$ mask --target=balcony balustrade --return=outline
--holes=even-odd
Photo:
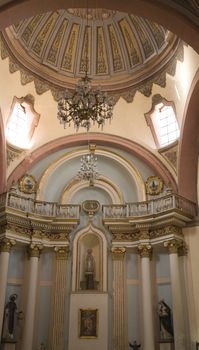
[[[56,217],[62,219],[79,219],[80,205],[72,205],[60,204],[52,202],[38,201],[15,193],[9,192],[11,193],[4,193],[0,195],[0,208],[12,208],[18,211],[22,211],[26,213],[47,217]]]
[[[196,204],[176,194],[171,194],[159,198],[141,202],[129,203],[122,205],[102,205],[103,217],[105,219],[127,219],[151,216],[168,213],[172,211],[176,211],[193,218],[196,214]],[[12,208],[18,211],[21,211],[32,214],[47,217],[53,217],[71,219],[79,219],[80,213],[80,205],[61,204],[53,202],[38,201],[12,192],[7,193],[0,194],[0,209],[7,208]]]

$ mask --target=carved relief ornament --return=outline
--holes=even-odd
[[[164,247],[168,248],[169,254],[177,254],[179,250],[179,249],[183,244],[184,242],[180,240],[174,239],[170,240],[164,242]]]
[[[115,260],[123,260],[125,255],[126,249],[123,247],[115,247],[117,248],[113,248],[111,249],[112,255],[112,259]]]
[[[35,257],[39,258],[42,250],[43,249],[43,245],[41,244],[36,244],[32,243],[28,248],[28,252],[29,258]]]
[[[56,254],[56,259],[59,260],[67,260],[69,253],[69,247],[67,246],[63,247],[55,247],[54,250]]]
[[[141,258],[142,258],[146,257],[151,259],[152,257],[152,248],[151,244],[147,243],[147,244],[140,243],[142,244],[139,244],[137,248],[138,250],[138,252]]]
[[[0,242],[0,252],[6,252],[10,253],[11,248],[16,244],[16,241],[14,239],[10,239],[5,237],[6,238],[3,238]]]

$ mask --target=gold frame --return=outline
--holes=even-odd
[[[162,179],[161,179],[157,176],[149,176],[146,182],[146,193],[152,195],[156,195],[160,194],[163,190],[163,186],[164,184]],[[151,186],[152,181],[154,183],[156,187],[153,190]]]
[[[98,337],[98,327],[99,317],[99,313],[98,309],[90,308],[86,308],[88,309],[79,309],[78,329],[78,332],[79,338],[84,339],[94,339]],[[83,326],[83,317],[87,318],[85,319],[91,321],[90,325],[87,324],[87,326],[91,326],[93,328],[89,330],[90,329],[85,330],[85,329]],[[87,316],[86,314],[87,312]]]
[[[29,194],[35,193],[37,188],[37,183],[34,177],[31,175],[25,174],[19,181],[19,190],[24,193]]]

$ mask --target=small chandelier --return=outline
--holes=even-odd
[[[89,186],[94,186],[94,181],[99,178],[99,174],[97,171],[97,158],[94,153],[95,153],[96,144],[90,144],[89,147],[89,153],[85,155],[83,155],[80,161],[81,163],[80,169],[77,176],[78,180],[85,180],[89,181]]]
[[[65,129],[68,124],[69,127],[73,121],[74,126],[77,132],[80,127],[86,128],[87,132],[90,128],[92,123],[94,124],[97,123],[101,128],[105,124],[105,120],[111,119],[113,112],[113,103],[112,98],[108,97],[106,93],[101,91],[100,87],[95,90],[91,88],[91,78],[89,78],[86,71],[85,76],[79,80],[76,86],[75,91],[73,94],[66,90],[63,98],[59,100],[58,105],[58,118]]]

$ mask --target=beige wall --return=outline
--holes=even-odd
[[[94,294],[84,293],[71,294],[70,310],[69,325],[69,345],[68,350],[108,350],[108,336],[109,332],[108,327],[108,294],[104,293],[102,294],[98,293]],[[78,325],[79,319],[79,309],[87,309],[90,308],[98,309],[99,318],[98,331],[98,337],[94,339],[85,339],[79,338],[79,323]]]

